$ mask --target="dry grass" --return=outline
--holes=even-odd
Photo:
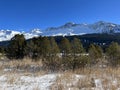
[[[36,86],[32,89],[35,90],[40,90],[39,86]]]
[[[36,65],[42,66],[42,64],[41,60],[37,61],[38,62],[33,62],[32,59],[28,58],[24,58],[23,60],[13,60],[6,62],[5,63],[6,66],[17,67],[31,65],[35,65],[38,66]]]
[[[97,90],[118,90],[119,87],[120,89],[120,68],[116,69],[111,68],[107,68],[105,69],[93,69],[90,71],[86,69],[83,74],[82,73],[81,75],[82,71],[76,70],[75,72],[69,71],[64,72],[59,74],[58,75],[55,82],[50,88],[50,90],[70,90],[68,89],[73,90],[94,90],[92,89]],[[21,74],[21,75],[16,73],[15,75],[15,73],[13,74],[7,75],[7,83],[9,84],[13,84],[18,83],[18,84],[20,83],[16,81],[19,81],[19,76],[31,76],[31,73],[26,72],[26,73]],[[98,78],[101,82],[102,88],[96,85],[95,80],[97,80]],[[38,72],[34,74],[36,77],[39,76],[41,76],[46,73],[44,72]],[[36,86],[35,85],[34,90],[39,90],[39,88],[40,87]],[[87,71],[91,72],[92,73],[87,73]],[[80,74],[77,73],[80,72]],[[17,78],[17,79],[15,78],[16,76]]]
[[[120,68],[116,69],[111,68],[110,67],[108,68],[102,69],[98,68],[89,70],[91,69],[84,69],[84,71],[82,70],[77,70],[74,72],[69,71],[62,74],[58,76],[55,83],[51,86],[51,90],[70,90],[68,89],[73,90],[93,90],[91,89],[97,90],[95,89],[100,90],[118,90],[116,89],[120,88]],[[79,79],[78,77],[77,79],[75,76],[77,72],[77,75],[80,75]],[[97,84],[97,82],[96,84],[97,80],[100,80],[100,83]]]
[[[40,60],[36,62],[32,61],[32,59],[26,58],[22,59],[24,60],[8,60],[0,61],[0,71],[2,71],[2,70],[7,72],[5,73],[10,72],[14,72],[12,73],[17,72],[36,72],[41,70],[42,65],[42,61]]]
[[[52,90],[69,90],[70,87],[70,90],[92,90],[92,89],[96,90],[101,90],[101,89],[98,84],[98,87],[95,82],[97,81],[94,81],[99,79],[102,86],[102,90],[118,90],[116,89],[120,88],[120,67],[118,68],[114,68],[108,67],[106,68],[91,68],[78,69],[73,72],[74,71],[66,71],[62,73],[58,74],[58,76],[55,82],[50,88]],[[42,64],[41,60],[37,61],[39,62],[33,62],[31,59],[27,58],[26,58],[21,61],[21,60],[4,61],[0,61],[0,74],[7,74],[7,83],[9,84],[13,84],[18,83],[18,84],[20,83],[16,81],[19,81],[19,76],[32,76],[34,75],[35,77],[44,75],[48,73],[48,71],[41,70]],[[35,90],[39,90],[39,88],[37,86],[33,89]],[[5,72],[4,69],[12,69],[10,70]],[[33,70],[33,72],[28,72],[30,71],[28,70]],[[34,71],[38,70],[38,72],[34,72]],[[77,74],[80,77],[76,77]],[[20,70],[19,72],[17,71]],[[23,73],[22,71],[23,69]],[[17,80],[16,78],[17,76]]]
[[[19,82],[19,78],[18,74],[16,79],[16,75],[14,74],[7,76],[7,84],[12,85],[16,84],[17,82],[18,80]]]

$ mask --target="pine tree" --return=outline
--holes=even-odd
[[[50,39],[50,44],[51,48],[50,52],[51,54],[56,56],[59,52],[60,53],[59,47],[58,46],[54,38],[52,36]]]
[[[40,44],[41,48],[41,54],[45,57],[50,55],[51,46],[50,45],[50,39],[49,41],[48,37],[43,37],[41,41],[41,46]]]
[[[83,58],[80,58],[83,56],[81,55],[84,51],[84,49],[82,45],[82,44],[79,39],[75,38],[74,38],[71,43],[72,47],[72,52],[73,54],[72,55],[73,59],[72,64],[73,70],[77,67],[78,69],[81,65],[82,63],[83,65],[84,60],[83,62]]]
[[[16,35],[12,38],[8,47],[8,49],[7,54],[9,58],[21,59],[24,58],[25,54],[26,42],[26,41],[23,34],[20,35],[18,34]]]
[[[61,63],[59,57],[58,59],[58,54],[59,56],[60,52],[59,48],[54,38],[52,36],[50,39],[50,47],[49,58],[48,56],[47,60],[43,61],[44,66],[48,69],[52,70],[52,71],[56,70],[60,67]]]
[[[116,67],[119,63],[120,65],[120,45],[119,47],[118,43],[114,42],[112,42],[107,49],[106,52],[109,58],[108,59],[109,63],[113,66]]]
[[[63,37],[60,43],[60,47],[61,51],[63,54],[63,56],[66,56],[71,53],[71,44],[67,38]]]
[[[97,45],[91,44],[89,48],[89,56],[91,60],[90,59],[90,64],[96,64],[97,63],[99,58],[102,58],[102,48],[101,47]]]
[[[32,39],[33,45],[32,50],[33,54],[32,58],[36,60],[40,59],[41,55],[42,57],[41,49],[42,45],[41,47],[42,43],[41,45],[42,39],[41,35],[40,37],[34,38]]]
[[[80,40],[76,38],[75,37],[71,43],[72,47],[72,52],[75,54],[80,54],[84,52],[84,49]]]
[[[38,47],[36,43],[34,42],[35,38],[34,38],[27,43],[26,51],[26,55],[34,60],[34,59],[37,60],[38,56]]]
[[[0,53],[3,54],[5,53],[5,47],[1,46],[0,47]]]
[[[72,53],[72,49],[71,51],[72,47],[71,49],[71,44],[67,38],[63,37],[61,41],[60,42],[60,48],[62,55],[62,63],[64,64],[62,64],[64,68],[65,69],[69,69],[73,67],[71,67],[72,61],[72,57],[71,59],[72,55],[71,57]]]

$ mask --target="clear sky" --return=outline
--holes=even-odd
[[[67,22],[84,23],[92,23],[94,22],[103,20],[104,21],[112,22],[120,24],[120,0],[0,0],[0,29],[5,29],[22,30],[26,30],[26,31],[30,30],[34,28],[40,28],[44,29],[48,27],[54,26],[58,26],[62,25]]]

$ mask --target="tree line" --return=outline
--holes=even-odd
[[[120,46],[118,43],[114,42],[112,42],[106,49],[104,53],[103,50],[99,45],[94,44],[90,44],[88,51],[86,53],[86,49],[83,46],[80,40],[81,39],[75,38],[71,41],[66,38],[67,37],[62,37],[59,42],[56,42],[55,38],[53,37],[46,37],[38,36],[40,37],[35,37],[27,41],[24,36],[25,35],[20,34],[16,34],[10,41],[10,42],[4,50],[1,48],[0,49],[1,53],[2,52],[4,51],[5,55],[10,59],[22,60],[25,56],[26,57],[32,58],[33,61],[36,61],[41,60],[42,61],[45,68],[48,68],[53,70],[56,69],[70,69],[74,70],[75,69],[87,67],[91,67],[99,62],[102,62],[103,58],[105,58],[110,66],[112,66],[117,67],[120,63]]]

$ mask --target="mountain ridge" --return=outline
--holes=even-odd
[[[116,24],[108,22],[103,21],[99,21],[97,22],[96,22],[92,24],[78,24],[71,22],[69,22],[61,26],[57,27],[50,27],[44,30],[38,29],[34,29],[29,32],[21,31],[21,32],[13,30],[0,30],[0,41],[5,41],[9,40],[16,34],[23,34],[27,40],[28,39],[35,37],[42,36],[64,36],[79,35],[87,34],[98,33],[107,33],[111,34],[112,33],[116,33],[120,32],[120,25],[118,24]]]

